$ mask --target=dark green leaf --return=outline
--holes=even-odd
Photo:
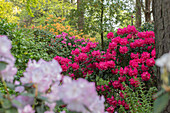
[[[7,87],[12,88],[10,89],[15,89],[15,85],[11,83],[6,83]]]
[[[4,70],[6,67],[6,66],[8,63],[1,61],[0,62],[0,71]]]
[[[27,83],[23,85],[26,87],[30,87],[34,84],[32,83]]]
[[[36,109],[37,113],[44,113],[45,109],[44,110],[44,105],[43,104],[40,106],[36,107]]]
[[[21,93],[20,95],[32,97],[35,97],[35,95],[30,93]]]
[[[12,99],[12,102],[13,104],[18,106],[21,107],[22,107],[22,104],[18,101],[14,99],[13,101]]]
[[[154,108],[153,111],[154,109],[154,113],[161,113],[167,105],[169,101],[169,93],[166,93],[157,98],[154,102]]]
[[[61,101],[56,101],[56,103],[58,106],[65,105],[63,101],[59,100]]]
[[[6,99],[4,99],[2,103],[2,107],[6,109],[10,108],[12,105],[10,101]]]
[[[17,109],[15,108],[11,108],[7,110],[6,109],[4,113],[18,113]]]

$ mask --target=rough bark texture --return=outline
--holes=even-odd
[[[165,53],[169,52],[170,50],[170,0],[154,0],[153,5],[154,21],[154,25],[156,41],[156,53],[157,58],[158,58],[164,54]],[[160,88],[161,84],[159,70],[158,70],[157,74],[158,78],[157,76],[158,87],[159,86],[158,88]],[[164,113],[170,113],[170,101],[169,104],[167,107],[163,112]]]
[[[141,4],[140,0],[136,0],[136,26],[138,29],[141,25],[141,5],[140,2]]]
[[[71,0],[71,3],[75,3],[73,2],[75,1]]]
[[[150,8],[151,4],[150,6],[151,3],[151,0],[145,0],[145,22],[150,22],[151,20],[151,13]]]
[[[84,22],[84,11],[83,7],[82,0],[77,0],[77,8],[79,16],[78,19],[78,26],[79,30],[83,30]]]
[[[104,13],[103,0],[101,0],[101,7],[102,5],[101,10],[101,43],[102,49],[104,49],[104,45],[103,34],[103,17]]]

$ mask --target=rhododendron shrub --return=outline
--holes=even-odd
[[[0,76],[2,80],[6,93],[6,94],[0,93],[0,98],[1,102],[0,104],[1,112],[18,113],[36,113],[34,112],[43,113],[54,113],[58,111],[54,108],[61,105],[66,106],[68,110],[76,112],[89,113],[105,113],[105,108],[104,103],[105,101],[104,96],[98,96],[94,82],[90,82],[82,78],[76,80],[72,80],[71,77],[61,75],[62,69],[58,62],[54,59],[48,62],[41,59],[38,62],[34,60],[29,60],[26,70],[23,74],[24,76],[20,78],[20,81],[14,81],[14,77],[17,71],[14,66],[15,60],[13,56],[11,55],[10,51],[11,47],[11,43],[9,39],[5,36],[0,36]],[[15,92],[12,96],[8,91],[7,86],[10,82],[10,87],[14,89]]]
[[[145,83],[146,86],[151,86],[154,77],[153,67],[155,64],[155,54],[156,56],[155,47],[155,41],[154,32],[152,31],[141,32],[137,31],[135,27],[130,25],[122,29],[120,28],[117,30],[117,34],[113,35],[111,31],[107,36],[109,42],[108,47],[106,51],[102,51],[98,49],[96,44],[92,43],[87,43],[82,46],[77,47],[71,51],[71,55],[66,58],[57,55],[54,59],[58,61],[63,69],[62,73],[68,75],[74,79],[81,78],[85,78],[90,81],[94,81],[99,94],[104,95],[107,99],[106,103],[108,103],[106,107],[107,111],[111,113],[118,110],[121,104],[128,112],[130,104],[125,101],[122,95],[118,96],[122,90],[125,90],[125,85],[124,87],[123,82],[130,87],[134,89],[138,87],[141,82]],[[108,81],[103,85],[99,85],[98,82],[100,79]],[[109,98],[113,98],[110,102]]]
[[[62,34],[58,35],[56,35],[55,39],[51,39],[51,43],[48,45],[52,48],[56,48],[55,49],[57,48],[58,54],[56,55],[64,57],[69,57],[70,59],[71,55],[72,50],[73,50],[79,47],[84,47],[83,49],[84,53],[85,52],[89,49],[87,48],[85,48],[85,47],[88,43],[96,46],[99,44],[94,42],[89,41],[89,39],[83,39],[85,38],[80,39],[76,39],[75,36],[70,36],[66,33],[63,32]]]

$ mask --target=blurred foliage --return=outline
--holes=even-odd
[[[17,22],[19,19],[19,17],[17,17],[17,13],[19,13],[18,8],[19,7],[15,6],[12,2],[6,2],[6,0],[0,0],[0,18],[6,19],[4,18],[6,18],[8,22]]]
[[[152,22],[148,23],[146,23],[142,24],[140,28],[137,29],[140,31],[154,31],[154,23]]]
[[[81,8],[84,12],[84,20],[83,33],[97,38],[101,36],[100,35],[101,31],[103,31],[105,35],[109,32],[111,31],[113,32],[115,28],[120,27],[124,27],[130,24],[131,24],[131,15],[134,15],[135,9],[130,5],[134,5],[134,4],[133,0],[103,0],[103,4],[100,0],[81,0],[82,4],[80,6],[80,10]],[[7,4],[14,4],[7,8],[11,10],[7,12],[11,17],[15,15],[12,13],[8,13],[9,12],[13,10],[15,8],[17,8],[16,13],[17,11],[16,16],[18,21],[21,26],[26,25],[27,27],[31,25],[40,25],[44,24],[45,19],[47,18],[49,14],[53,15],[56,17],[66,18],[64,25],[71,25],[74,29],[78,30],[78,20],[80,12],[77,8],[77,3],[73,0],[72,1],[72,2],[68,0],[7,0],[9,1],[2,0]],[[103,22],[101,23],[101,13],[102,9],[104,13],[103,18]],[[2,7],[3,10],[5,10],[5,7]],[[11,20],[10,17],[6,17],[10,20]],[[102,23],[102,28],[101,30],[101,25]],[[2,14],[5,15],[5,13]]]
[[[85,13],[84,22],[84,26],[83,30],[86,34],[90,34],[92,37],[95,36],[99,35],[101,32],[101,24],[102,24],[103,27],[102,32],[103,30],[105,34],[107,34],[106,32],[112,31],[112,33],[117,26],[115,25],[119,25],[119,27],[124,27],[130,24],[131,24],[131,15],[133,15],[134,14],[133,9],[128,5],[130,4],[132,0],[128,1],[129,0],[120,1],[122,0],[104,0],[103,5],[102,2],[99,0],[83,0],[80,2],[83,2],[81,6],[80,6],[82,10],[83,8]],[[78,27],[77,22],[78,22],[78,18],[80,11],[75,9],[72,9],[71,14],[67,16],[70,25],[74,25],[76,28]],[[101,15],[102,8],[103,6],[103,13],[104,11],[103,19],[103,23],[101,23]]]
[[[3,35],[7,35],[10,40],[11,38],[12,42],[12,46],[13,46],[11,50],[12,53],[16,59],[16,66],[19,70],[18,71],[18,75],[21,76],[22,76],[21,74],[24,70],[25,72],[26,65],[29,59],[33,59],[38,60],[41,58],[42,58],[48,61],[52,59],[54,56],[54,54],[52,54],[48,51],[50,51],[49,42],[51,42],[51,38],[52,38],[56,37],[52,34],[48,32],[42,30],[32,29],[20,28],[15,24],[7,23],[7,21],[6,20],[2,20],[0,23],[0,34]]]

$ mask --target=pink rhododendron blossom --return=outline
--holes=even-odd
[[[124,54],[128,52],[129,51],[128,47],[124,46],[125,47],[120,46],[119,51],[120,53]]]
[[[94,51],[91,53],[93,57],[100,57],[101,56],[101,52],[98,50],[96,51]]]
[[[108,113],[113,113],[115,108],[111,106],[107,108],[106,111],[110,112]]]
[[[110,41],[113,42],[114,42],[118,44],[119,43],[121,39],[120,36],[114,38]]]
[[[144,43],[144,40],[140,39],[138,39],[134,41],[135,48],[136,47],[142,47]]]
[[[71,54],[74,55],[78,55],[80,52],[78,48],[74,49],[76,50],[72,50]]]
[[[149,67],[151,67],[155,65],[155,62],[154,58],[151,58],[146,60],[146,65]]]
[[[107,61],[107,64],[108,68],[115,68],[115,64],[116,65],[114,61],[112,59],[111,61]]]
[[[133,76],[131,77],[136,76],[138,75],[138,71],[137,68],[134,68],[133,71],[130,67],[129,74],[128,72],[129,76]]]
[[[107,62],[99,62],[101,63],[96,63],[96,67],[99,69],[103,70],[107,70],[108,69],[108,65]]]
[[[145,60],[150,58],[150,53],[146,52],[144,52],[141,54],[141,58],[143,58]]]
[[[90,47],[88,46],[84,47],[82,47],[81,50],[82,53],[86,53],[90,51]]]
[[[144,71],[148,71],[150,69],[148,67],[143,64],[141,66],[141,70]]]
[[[120,87],[120,81],[117,81],[117,80],[112,83],[112,84],[115,89],[121,88]]]
[[[117,49],[117,43],[113,42],[111,43],[109,43],[109,49],[114,50],[116,47]]]
[[[116,70],[111,70],[112,74],[117,74],[118,73],[118,69],[114,69]]]
[[[73,63],[72,66],[72,67],[74,71],[79,69],[79,65],[77,63]]]
[[[139,57],[139,53],[133,54],[135,53],[131,53],[130,57],[132,58],[130,59],[138,59]]]
[[[139,83],[140,84],[139,80],[137,80],[133,78],[129,79],[131,85],[135,87],[138,87]]]
[[[148,81],[149,80],[151,76],[150,73],[146,72],[144,72],[141,74],[141,78],[145,81]]]
[[[121,38],[120,42],[119,40],[120,45],[127,45],[128,41],[126,38]]]
[[[88,57],[86,53],[80,53],[78,57],[78,60],[82,62],[86,61]]]
[[[113,32],[111,32],[107,34],[107,38],[110,39],[114,37],[114,36]]]

